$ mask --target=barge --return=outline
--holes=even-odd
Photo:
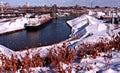
[[[45,16],[41,15],[40,17],[29,18],[28,21],[29,22],[25,24],[25,29],[30,30],[34,30],[40,28],[40,26],[49,21],[53,19],[50,15],[43,15]]]

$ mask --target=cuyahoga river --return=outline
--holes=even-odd
[[[61,41],[63,41],[67,39],[68,37],[69,39],[69,35],[71,32],[71,28],[67,25],[66,21],[75,18],[73,17],[60,17],[62,18],[53,19],[53,20],[49,22],[44,24],[44,26],[40,26],[42,27],[37,30],[32,31],[24,30],[8,34],[4,35],[1,35],[0,38],[0,44],[5,46],[11,49],[16,51],[19,50],[24,50],[25,48],[29,48],[43,46],[52,44],[57,43]]]

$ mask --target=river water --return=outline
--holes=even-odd
[[[61,41],[63,41],[67,39],[68,37],[69,39],[69,35],[71,31],[71,28],[67,25],[66,21],[75,18],[73,17],[65,17],[63,18],[64,17],[60,18],[54,19],[53,20],[49,22],[44,24],[44,26],[40,26],[42,27],[37,30],[32,31],[24,30],[17,32],[12,33],[4,35],[1,35],[0,38],[0,44],[5,46],[11,49],[16,51],[19,50],[23,50],[27,48],[37,47],[42,46],[48,45],[60,42]]]

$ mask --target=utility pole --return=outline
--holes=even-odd
[[[115,19],[114,16],[114,11],[112,9],[112,23],[113,25],[115,20],[113,19]]]
[[[92,9],[93,5],[93,0],[90,0],[90,6]]]
[[[93,1],[91,1],[91,9],[93,6]]]
[[[75,13],[77,17],[79,14],[78,9],[79,11],[79,7],[76,3],[75,8]]]

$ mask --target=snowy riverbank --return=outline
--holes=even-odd
[[[48,46],[41,47],[37,47],[22,51],[13,51],[1,45],[0,46],[0,54],[1,59],[0,64],[1,64],[0,71],[4,72],[7,71],[12,72],[16,72],[20,73],[22,71],[28,73],[26,72],[35,73],[40,73],[47,72],[54,73],[58,72],[67,73],[109,73],[119,73],[120,71],[120,53],[119,55],[120,47],[120,27],[119,25],[109,24],[104,23],[92,17],[87,15],[83,15],[83,16],[69,21],[68,24],[72,27],[71,38],[67,40],[60,43]],[[84,22],[80,22],[84,20]],[[85,33],[82,35],[80,34]],[[15,62],[12,61],[15,60]],[[17,60],[19,59],[20,61]],[[91,44],[92,42],[92,46]]]
[[[0,34],[3,34],[12,32],[20,30],[25,29],[24,26],[25,23],[27,23],[27,19],[23,17],[18,17],[20,18],[15,18],[5,19],[1,19],[0,22],[1,20],[0,25]]]

